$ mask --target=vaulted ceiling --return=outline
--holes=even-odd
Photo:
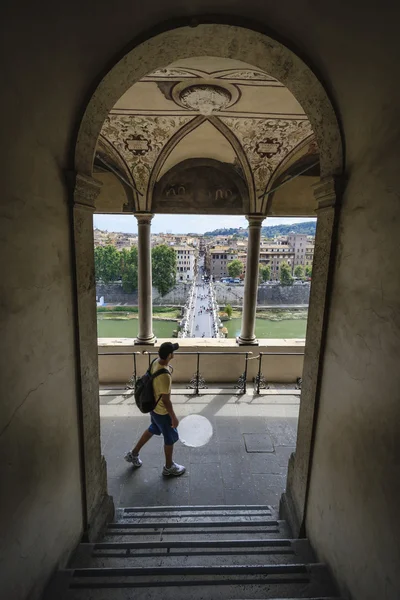
[[[165,174],[181,162],[190,159],[212,159],[232,166],[240,173],[249,189],[250,210],[279,214],[277,206],[272,207],[272,195],[264,196],[266,190],[271,190],[277,181],[282,184],[288,173],[297,174],[302,167],[318,163],[318,150],[310,123],[302,108],[290,91],[277,80],[247,64],[228,59],[202,57],[179,61],[164,69],[152,73],[135,84],[122,96],[108,116],[103,126],[96,154],[96,175],[103,183],[104,193],[113,177],[119,177],[121,190],[120,204],[125,196],[121,210],[133,209],[151,210],[151,199],[154,187]],[[299,177],[309,190],[317,174],[314,169],[310,176]],[[314,207],[311,193],[306,193],[309,207],[299,209],[301,214],[311,213]],[[292,188],[298,198],[302,198],[301,180]],[[296,198],[292,198],[285,210],[295,213],[294,207]],[[126,201],[127,189],[131,190],[132,202]],[[112,212],[110,200],[105,210]],[[117,196],[114,181],[113,194]]]

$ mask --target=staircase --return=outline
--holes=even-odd
[[[48,589],[45,600],[187,600],[270,599],[274,598],[330,600],[337,597],[335,587],[325,566],[316,562],[308,541],[304,539],[291,539],[286,521],[275,520],[269,506],[178,506],[173,507],[124,508],[117,511],[117,520],[109,525],[101,542],[92,544],[81,543],[72,558],[68,569],[59,572]]]

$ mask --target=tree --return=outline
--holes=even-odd
[[[137,289],[138,285],[138,273],[137,266],[133,264],[128,264],[125,268],[122,277],[122,285],[124,292],[131,293]]]
[[[225,308],[225,312],[227,315],[229,319],[231,319],[233,310],[231,305],[229,303]]]
[[[265,265],[261,264],[259,266],[259,281],[263,283],[270,280],[271,278],[271,270],[269,265]]]
[[[111,245],[100,247],[95,248],[95,264],[96,280],[101,281],[106,284],[118,280],[121,276],[121,261],[120,254],[115,247]]]
[[[304,277],[304,270],[302,266],[301,265],[297,265],[295,268],[294,272],[294,276],[298,278],[303,279]]]
[[[293,278],[291,274],[291,270],[289,264],[283,261],[280,265],[280,279],[281,285],[283,285],[288,286],[293,284]]]
[[[130,250],[124,249],[120,252],[120,259],[122,279],[122,287],[125,292],[130,293],[137,289],[138,285],[138,251],[136,246],[133,246]]]
[[[176,274],[177,270],[176,263],[176,254],[173,248],[169,247],[166,245],[157,245],[152,250],[152,268],[153,284],[161,295],[162,296],[166,295],[176,283]]]
[[[243,270],[243,266],[242,262],[238,259],[234,259],[234,260],[230,262],[227,266],[228,273],[230,277],[235,278],[237,278],[242,274]]]
[[[310,266],[306,266],[305,269],[305,273],[306,277],[311,277],[312,275],[312,267]]]
[[[104,250],[102,246],[97,246],[99,247],[95,247],[94,251],[95,273],[95,277],[96,281],[100,281],[101,279],[101,273],[103,260],[103,256]]]
[[[292,232],[315,236],[316,230],[316,218],[315,221],[310,221],[287,225],[264,226],[261,230],[261,235],[271,239],[278,235],[287,235]],[[224,236],[237,234],[239,236],[244,237],[248,237],[248,230],[241,228],[222,228],[206,232],[203,236],[210,237],[223,234]]]

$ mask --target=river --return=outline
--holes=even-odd
[[[307,319],[287,319],[279,321],[274,321],[256,318],[256,335],[260,338],[305,338]],[[138,330],[138,319],[132,319],[127,320],[117,319],[103,319],[98,317],[97,323],[98,333],[98,337],[110,338],[115,337],[123,337],[132,338],[136,337]],[[153,330],[156,337],[161,338],[170,338],[174,329],[177,327],[177,322],[153,320]],[[235,338],[240,332],[241,318],[234,318],[222,324],[228,329],[228,338]]]

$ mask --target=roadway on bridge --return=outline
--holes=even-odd
[[[201,275],[199,275],[196,283],[194,303],[194,315],[192,327],[192,337],[205,337],[207,338],[214,337],[213,331],[212,310],[208,313],[208,309],[211,309],[212,305],[210,289],[210,285],[201,281]]]
[[[204,256],[199,257],[198,269],[198,273],[196,278],[194,294],[192,304],[190,308],[191,314],[189,318],[191,325],[189,329],[189,336],[194,337],[199,337],[210,338],[214,336],[211,289],[210,284],[206,282],[202,278],[205,274]]]

